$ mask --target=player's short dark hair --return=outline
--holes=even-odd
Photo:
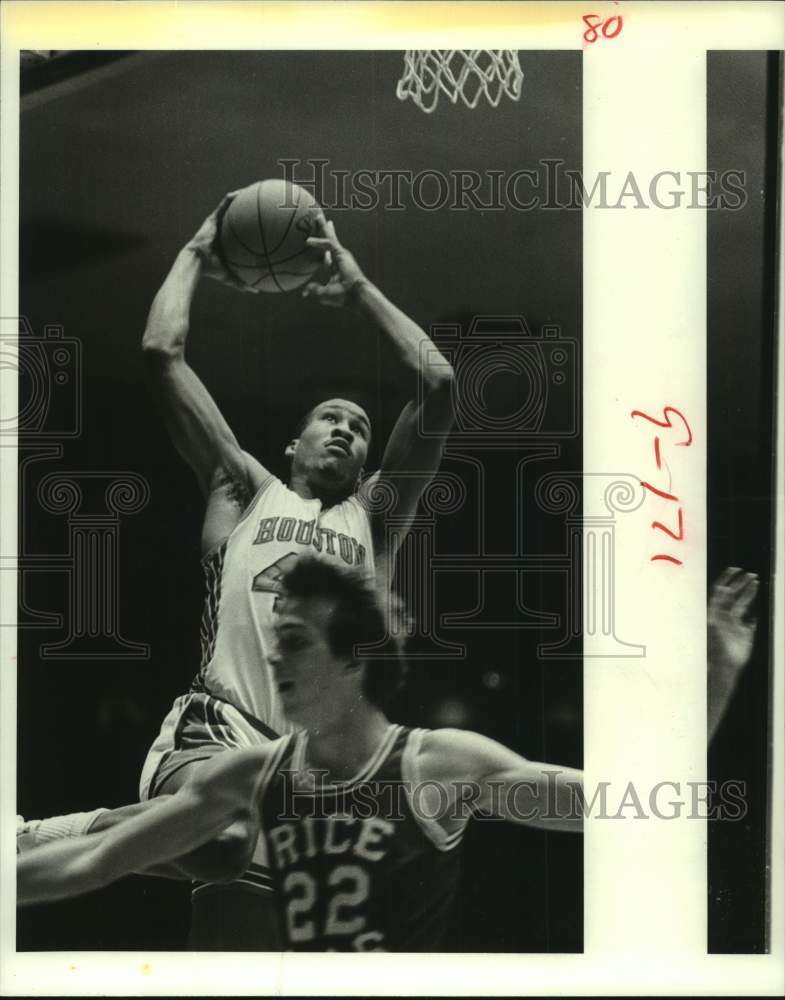
[[[300,419],[296,428],[296,437],[301,436],[303,432],[312,419],[317,409],[331,398],[339,398],[326,396],[319,400],[310,407],[307,411]],[[370,416],[368,416],[369,428],[371,425]],[[363,411],[366,408],[362,407]]]
[[[298,599],[325,598],[333,602],[334,607],[329,619],[327,635],[331,649],[335,654],[364,659],[358,647],[375,644],[386,638],[384,658],[366,658],[363,679],[363,693],[372,704],[383,709],[403,685],[407,670],[404,654],[405,642],[402,635],[404,618],[401,600],[391,593],[383,600],[366,574],[311,555],[302,555],[281,578],[280,583],[285,595]]]

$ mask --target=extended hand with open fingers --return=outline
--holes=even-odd
[[[748,614],[758,591],[759,583],[757,575],[735,567],[727,567],[712,584],[708,608],[708,654],[710,666],[736,671],[742,670],[751,657],[757,624],[756,619]]]
[[[359,287],[367,280],[352,254],[338,240],[333,223],[327,221],[321,211],[316,219],[320,235],[307,238],[307,244],[312,248],[323,251],[324,259],[326,282],[312,281],[305,286],[302,293],[303,297],[313,297],[325,305],[339,307],[350,303]]]
[[[217,242],[223,217],[238,191],[233,191],[226,194],[214,211],[208,216],[188,243],[185,248],[197,255],[202,265],[202,273],[211,278],[236,289],[257,293],[259,289],[248,286],[234,278],[222,261],[217,249]]]

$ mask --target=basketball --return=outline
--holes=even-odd
[[[287,292],[303,285],[322,263],[322,253],[306,245],[306,237],[317,234],[317,216],[321,208],[311,194],[302,187],[282,179],[265,179],[242,189],[232,199],[221,221],[219,233],[218,252],[226,268],[236,280],[249,288],[264,292]]]

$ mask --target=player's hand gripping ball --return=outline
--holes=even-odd
[[[205,221],[187,246],[201,258],[204,274],[243,291],[258,292],[290,291],[303,285],[323,263],[323,252],[309,246],[306,241],[310,234],[318,232],[317,218],[322,214],[320,206],[305,189],[283,180],[269,179],[227,194],[216,209]]]
[[[190,251],[200,258],[202,269],[202,273],[217,280],[235,287],[241,287],[237,281],[226,269],[217,252],[217,235],[221,220],[232,199],[239,192],[230,192],[222,200],[218,206],[204,221],[195,234],[187,243],[185,249]]]
[[[295,289],[304,284],[321,265],[323,254],[308,245],[307,238],[318,231],[317,218],[322,214],[320,206],[304,188],[281,179],[267,179],[232,193],[216,212],[217,234],[214,249],[225,271],[236,286],[254,292],[283,292]]]
[[[324,261],[329,273],[329,280],[324,284],[314,281],[308,283],[302,293],[304,297],[315,297],[321,304],[338,307],[351,303],[358,290],[367,280],[353,256],[338,240],[333,223],[327,221],[322,212],[317,215],[318,234],[307,238],[307,245],[325,256]]]

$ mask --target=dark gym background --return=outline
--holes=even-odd
[[[35,553],[63,552],[66,520],[42,511],[36,500],[37,482],[55,469],[139,472],[151,484],[150,504],[120,525],[120,625],[125,638],[151,644],[150,662],[42,660],[40,645],[61,638],[54,629],[19,632],[19,811],[32,818],[134,801],[143,757],[174,697],[186,690],[198,665],[202,584],[197,548],[203,505],[194,479],[173,450],[146,389],[139,347],[149,305],[176,253],[226,191],[280,173],[278,158],[329,158],[331,169],[539,170],[538,160],[558,157],[569,170],[581,167],[581,53],[522,51],[523,99],[473,111],[443,103],[430,117],[394,96],[402,65],[401,53],[208,53],[68,55],[80,73],[68,75],[62,61],[23,86],[20,141],[21,311],[39,336],[45,324],[59,324],[82,344],[84,432],[66,445],[62,463],[36,463],[22,485],[26,537]],[[581,337],[581,211],[422,211],[405,196],[404,211],[330,212],[339,235],[384,292],[425,327],[435,322],[469,323],[475,314],[523,315],[535,337],[547,323],[560,326],[564,337]],[[387,436],[408,389],[379,338],[351,315],[327,310],[293,296],[245,296],[206,280],[195,295],[188,355],[243,444],[283,476],[282,449],[311,395],[357,387],[375,422],[377,447]],[[466,661],[415,662],[411,683],[393,717],[425,726],[456,721],[494,736],[532,758],[582,765],[580,662],[538,660],[537,643],[559,639],[554,630],[451,630],[444,637],[467,645]],[[547,836],[500,823],[476,823],[466,845],[456,949],[488,951],[575,951],[582,947],[582,838]],[[177,949],[183,947],[188,919],[187,886],[137,876],[90,898],[20,912],[19,949]],[[580,437],[562,444],[560,458],[532,464],[525,497],[515,497],[511,470],[524,452],[512,448],[487,459],[488,502],[484,513],[489,551],[508,552],[522,504],[526,551],[557,555],[567,546],[564,517],[538,513],[532,498],[533,481],[548,472],[581,472]],[[440,517],[434,547],[441,552],[472,552],[478,509],[471,491],[463,510]],[[567,579],[554,573],[527,575],[523,597],[534,610],[565,616]],[[441,573],[434,597],[437,614],[472,609],[477,594],[473,576]],[[24,578],[24,597],[30,607],[62,612],[67,601],[62,574],[33,573]],[[487,392],[501,415],[521,406],[528,388],[501,372]],[[466,464],[447,460],[444,469],[465,476]],[[502,585],[487,598],[514,603]]]
[[[709,581],[729,564],[759,573],[761,584],[756,608],[760,623],[754,652],[726,717],[709,751],[709,780],[738,780],[746,783],[748,812],[741,822],[708,824],[709,908],[708,945],[711,952],[762,952],[766,950],[767,862],[767,813],[771,790],[768,776],[770,728],[770,644],[774,467],[775,298],[777,274],[777,194],[780,189],[779,159],[782,97],[782,54],[761,52],[709,52],[708,57],[708,170],[744,170],[748,200],[739,211],[708,212],[708,497]]]

